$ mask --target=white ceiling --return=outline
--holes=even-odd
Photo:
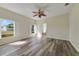
[[[36,16],[37,17],[33,17],[34,14],[31,12],[36,11],[40,8],[42,8],[45,12],[45,13],[47,16],[40,18],[43,19],[48,18],[48,17],[61,15],[67,13],[71,11],[71,4],[67,6],[63,5],[66,3],[11,3],[7,4],[9,3],[3,3],[5,4],[0,4],[0,7],[2,7],[17,13],[31,18],[34,19],[39,20],[37,19],[41,19]]]

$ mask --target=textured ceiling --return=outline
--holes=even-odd
[[[71,4],[67,6],[65,6],[65,3],[11,3],[7,4],[9,3],[3,3],[5,4],[0,4],[0,7],[2,7],[17,13],[31,18],[34,19],[39,20],[37,19],[41,19],[36,16],[37,17],[33,17],[34,14],[31,12],[36,11],[40,8],[44,10],[46,15],[47,15],[47,16],[40,18],[43,19],[48,18],[48,17],[61,15],[67,13],[69,13],[71,10]]]

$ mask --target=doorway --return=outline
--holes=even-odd
[[[32,35],[39,37],[41,37],[47,34],[47,23],[39,24],[38,22],[37,24],[33,24],[31,27],[31,31]]]

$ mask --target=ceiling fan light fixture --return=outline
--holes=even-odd
[[[40,9],[39,8],[37,12],[34,11],[33,13],[36,14],[32,17],[38,16],[40,19],[42,16],[46,16],[44,13],[44,11]]]

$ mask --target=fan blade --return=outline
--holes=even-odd
[[[42,16],[47,16],[44,14],[42,14]]]
[[[38,12],[34,12],[32,13],[36,13]]]
[[[37,16],[38,15],[34,15],[33,17]]]

